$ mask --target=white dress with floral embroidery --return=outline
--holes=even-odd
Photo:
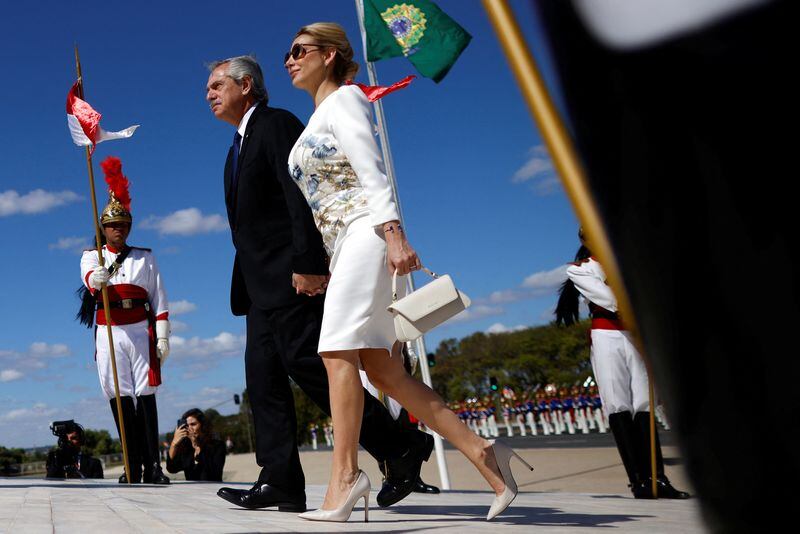
[[[370,105],[362,90],[353,84],[339,88],[320,103],[289,155],[290,174],[306,198],[331,259],[331,279],[328,285],[318,352],[371,348],[384,348],[390,350],[395,338],[392,316],[385,308],[391,303],[391,281],[386,262],[386,244],[381,225],[388,221],[399,220],[398,212],[374,134]]]

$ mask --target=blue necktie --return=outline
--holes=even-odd
[[[242,138],[237,129],[234,136],[233,147],[232,176],[231,191],[235,195],[237,189],[238,179],[238,161],[240,153],[240,145]]]

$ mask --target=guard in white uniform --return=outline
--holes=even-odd
[[[122,175],[120,160],[110,157],[101,163],[109,186],[110,199],[102,213],[101,222],[106,243],[103,248],[104,265],[100,266],[96,249],[86,250],[81,259],[81,277],[84,284],[82,309],[79,315],[80,321],[90,327],[95,319],[96,362],[102,391],[109,401],[119,431],[119,423],[103,301],[100,290],[105,283],[108,290],[114,348],[119,389],[121,399],[132,482],[168,484],[170,479],[163,475],[160,463],[158,432],[158,417],[155,393],[161,382],[161,367],[169,353],[168,303],[159,271],[150,249],[131,247],[125,243],[132,224],[127,179]],[[119,482],[127,484],[127,476],[123,474]]]
[[[578,293],[587,300],[592,319],[590,357],[603,405],[609,415],[609,423],[629,479],[632,492],[635,498],[653,498],[651,486],[649,404],[648,376],[644,361],[632,342],[631,335],[624,327],[618,315],[617,301],[606,281],[606,276],[599,262],[592,256],[581,228],[579,235],[583,244],[576,255],[576,261],[567,267],[568,279],[561,288],[561,293],[556,311],[557,323],[571,324],[578,319]],[[657,473],[658,497],[685,499],[690,494],[674,489],[665,475],[660,445],[656,433]]]

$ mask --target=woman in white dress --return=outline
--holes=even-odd
[[[518,491],[508,465],[513,451],[500,442],[490,442],[472,433],[430,388],[408,376],[403,367],[391,315],[386,309],[391,300],[391,272],[405,275],[421,266],[417,255],[406,239],[374,134],[369,101],[358,85],[347,85],[359,69],[343,28],[335,23],[315,23],[299,29],[284,62],[294,87],[309,92],[317,108],[289,155],[290,173],[308,201],[331,258],[329,280],[318,349],[325,362],[329,383],[335,442],[331,478],[321,509],[299,515],[310,520],[346,521],[359,498],[365,498],[365,521],[370,487],[366,474],[358,469],[357,451],[364,397],[358,368],[363,367],[372,383],[456,446],[477,468],[497,495],[486,519],[491,519],[509,505]]]

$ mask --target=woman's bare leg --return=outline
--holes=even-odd
[[[321,353],[328,377],[331,413],[333,425],[334,443],[332,467],[330,479],[322,507],[325,510],[334,510],[343,504],[357,478],[359,469],[357,455],[364,401],[364,393],[358,370],[359,354],[358,350]]]
[[[402,358],[396,345],[392,357],[387,357],[386,351],[362,351],[361,360],[371,382],[379,389],[396,400],[412,414],[449,441],[472,462],[499,496],[505,488],[505,484],[498,468],[489,442],[474,433],[465,425],[458,418],[446,405],[439,395],[422,383],[408,375],[402,365]]]

